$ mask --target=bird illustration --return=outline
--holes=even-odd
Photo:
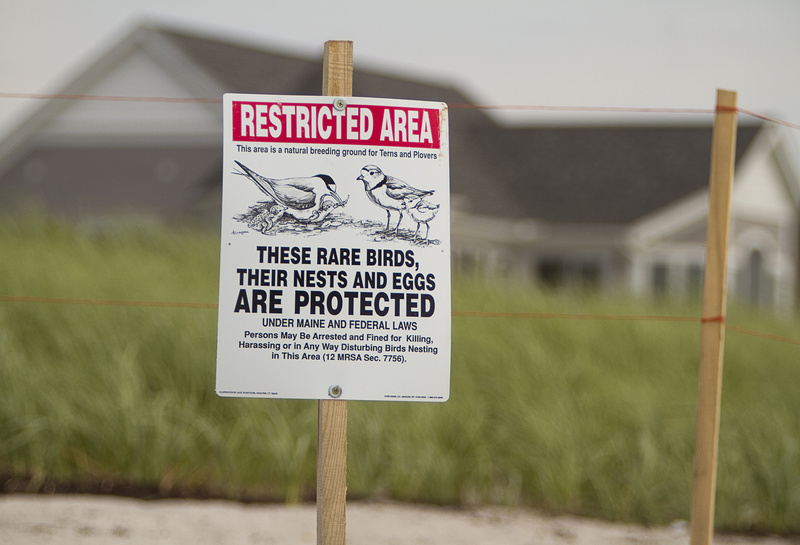
[[[434,205],[424,200],[420,197],[416,195],[408,195],[403,200],[403,204],[405,209],[417,224],[413,240],[416,242],[420,224],[426,224],[426,234],[424,240],[427,243],[430,227],[428,223],[437,215],[439,209],[439,205]]]
[[[363,182],[366,194],[370,201],[386,210],[387,214],[387,223],[386,232],[390,231],[391,217],[391,210],[398,211],[399,216],[395,230],[395,236],[402,220],[404,207],[403,199],[408,196],[424,197],[433,194],[434,190],[421,190],[413,187],[401,180],[384,174],[380,168],[374,165],[367,165],[361,169],[360,176],[356,179]]]
[[[235,162],[244,172],[235,172],[247,177],[255,183],[261,191],[269,197],[276,204],[269,209],[268,217],[263,218],[263,222],[271,227],[273,223],[285,214],[292,217],[301,222],[320,222],[335,208],[346,205],[347,200],[342,200],[336,192],[336,186],[332,177],[325,174],[320,174],[310,177],[306,177],[279,179],[271,179],[260,175],[236,160]]]

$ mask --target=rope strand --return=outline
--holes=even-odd
[[[721,108],[676,108],[654,107],[623,107],[577,106],[530,105],[502,105],[455,103],[448,106],[454,109],[507,110],[526,111],[594,112],[599,113],[654,113],[677,114],[713,114]],[[104,101],[121,102],[182,103],[191,104],[204,103],[211,104],[222,104],[222,98],[145,97],[72,94],[48,94],[0,92],[0,98],[19,99]],[[735,111],[741,114],[757,118],[768,122],[785,126],[794,129],[800,129],[800,124],[741,108],[726,108],[725,111]]]
[[[791,344],[800,345],[800,339],[728,325],[723,317],[711,317],[707,318],[687,316],[655,315],[608,315],[565,313],[524,313],[473,311],[452,311],[451,316],[456,317],[479,318],[545,319],[589,320],[602,321],[654,321],[677,322],[721,322],[726,329],[737,333],[754,336]],[[182,302],[146,301],[64,298],[29,296],[0,296],[0,302],[19,303],[65,304],[101,306],[118,306],[164,308],[218,309],[218,303]]]

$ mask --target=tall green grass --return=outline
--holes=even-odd
[[[352,498],[379,496],[440,504],[497,503],[656,524],[689,517],[700,331],[698,322],[455,316],[453,320],[452,398],[444,404],[350,402],[348,430],[348,487]],[[302,500],[313,496],[316,465],[316,402],[218,398],[214,393],[216,312],[212,309],[18,302],[0,302],[0,473],[9,479],[24,478],[30,490],[45,490],[52,483],[96,483],[92,489],[113,489],[114,483],[126,483],[167,494],[196,493],[241,499]],[[0,294],[99,300],[216,302],[219,237],[208,233],[161,229],[82,231],[39,219],[25,223],[0,221]],[[716,522],[720,529],[800,533],[800,370],[800,346],[729,331],[725,359]],[[503,285],[473,278],[454,279],[454,311],[699,316],[699,307],[691,304],[621,300],[589,294],[554,294],[519,285]],[[799,322],[731,307],[728,323],[797,338]]]

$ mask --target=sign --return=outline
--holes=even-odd
[[[216,389],[220,396],[314,399],[445,401],[449,396],[451,327],[449,165],[447,107],[443,103],[384,99],[226,94],[224,98],[223,194]]]

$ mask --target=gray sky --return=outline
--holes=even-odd
[[[717,87],[738,91],[739,106],[800,124],[800,3],[795,0],[597,0],[490,0],[409,0],[382,2],[375,0],[304,1],[300,0],[27,0],[20,2],[4,1],[0,11],[0,92],[54,92],[74,73],[142,20],[162,21],[281,50],[319,56],[326,39],[353,40],[355,65],[424,78],[461,88],[476,102],[497,105],[595,106],[612,107],[713,108]],[[640,114],[563,114],[504,112],[503,120],[543,122],[640,122],[654,119]],[[35,101],[0,98],[0,127],[17,117]],[[674,115],[658,114],[654,118],[667,123],[686,119]]]

